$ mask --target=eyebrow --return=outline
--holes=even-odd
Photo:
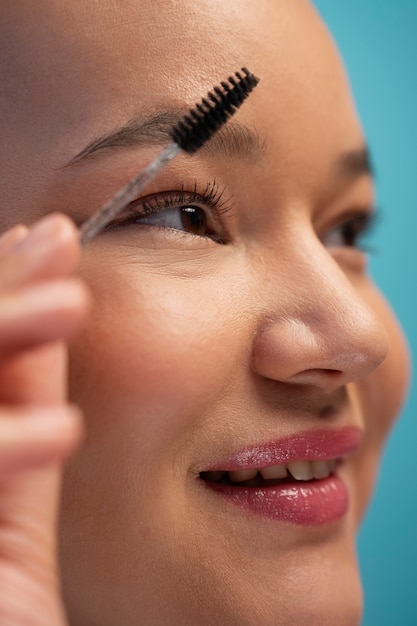
[[[170,110],[159,114],[135,117],[119,128],[92,141],[67,163],[65,167],[72,166],[99,155],[101,151],[105,151],[109,149],[157,146],[162,148],[170,143],[169,131],[184,117],[184,110]],[[264,156],[266,149],[266,140],[261,140],[257,131],[254,127],[247,126],[235,120],[231,120],[224,126],[201,148],[200,152],[212,157],[222,154],[227,157],[247,159],[254,162],[260,160]],[[371,177],[375,176],[370,153],[368,146],[365,146],[343,153],[336,159],[334,172],[337,178],[341,178],[347,183],[366,175]]]
[[[126,148],[150,146],[158,146],[163,147],[169,144],[172,140],[169,135],[169,131],[184,117],[184,111],[178,112],[169,111],[157,115],[134,118],[119,128],[92,141],[67,163],[65,167],[73,165],[95,156],[101,151],[116,148]],[[221,128],[200,150],[210,157],[220,154],[230,157],[258,160],[262,157],[265,151],[265,142],[262,142],[255,128],[244,125],[237,121],[230,121]]]
[[[349,182],[366,175],[374,178],[375,174],[369,148],[366,146],[343,153],[336,161],[335,165],[335,169],[337,177],[344,179]]]

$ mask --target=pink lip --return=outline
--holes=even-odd
[[[349,494],[347,485],[339,475],[332,475],[325,479],[309,481],[286,482],[274,485],[258,487],[237,486],[207,481],[206,486],[231,503],[243,509],[247,512],[271,519],[305,526],[326,524],[341,519],[349,510]],[[361,431],[354,426],[337,430],[319,430],[302,433],[272,442],[255,446],[233,454],[224,461],[211,468],[210,471],[223,470],[255,469],[301,459],[314,460],[326,460],[344,457],[354,453],[359,447],[361,440]]]
[[[362,436],[361,430],[356,427],[347,427],[342,429],[334,430],[324,429],[300,433],[275,441],[257,445],[235,453],[208,469],[207,471],[223,470],[227,471],[259,468],[286,463],[295,460],[303,459],[310,460],[327,460],[341,457],[356,451],[360,444]]]

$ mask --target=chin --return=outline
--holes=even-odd
[[[347,549],[345,541],[329,547],[319,540],[315,546],[302,547],[283,558],[277,558],[271,549],[268,556],[263,555],[241,556],[239,568],[234,565],[232,554],[227,558],[218,558],[218,569],[214,572],[212,564],[202,562],[194,577],[190,573],[184,579],[184,588],[189,591],[175,602],[173,593],[171,597],[173,611],[154,623],[177,623],[185,626],[222,624],[235,626],[360,626],[363,612],[363,594],[355,550],[350,543]]]
[[[184,605],[179,613],[178,619],[168,623],[177,623],[185,626],[223,624],[232,626],[360,626],[363,612],[363,600],[361,584],[358,576],[336,589],[334,584],[324,575],[321,580],[318,572],[317,579],[306,584],[295,577],[285,592],[281,589],[275,591],[277,582],[269,588],[266,580],[260,589],[253,586],[244,593],[235,593],[233,597],[226,597],[220,592],[208,602],[205,597],[206,611],[201,604],[189,608],[188,618],[184,614]],[[281,575],[277,570],[276,579],[280,579]]]

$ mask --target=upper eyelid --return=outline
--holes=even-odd
[[[351,209],[341,213],[332,219],[326,228],[321,228],[325,235],[335,229],[341,228],[353,220],[362,217],[369,227],[374,227],[376,223],[379,223],[381,215],[380,214],[380,209],[371,204],[371,206],[355,209]]]
[[[184,185],[177,189],[156,192],[133,201],[128,208],[131,213],[135,213],[137,217],[150,215],[166,209],[173,208],[187,204],[199,204],[211,209],[213,217],[220,220],[220,217],[233,208],[232,196],[227,196],[225,187],[220,188],[215,179],[207,182],[204,191],[199,191],[195,180],[192,190],[187,190]]]

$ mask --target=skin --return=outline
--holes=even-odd
[[[16,241],[28,237],[25,229],[10,232],[0,248],[0,298],[10,297],[22,324],[10,336],[11,320],[0,309],[0,327],[12,339],[0,353],[4,372],[0,421],[3,476],[14,476],[12,493],[3,495],[2,544],[11,527],[21,559],[7,553],[0,571],[17,601],[0,604],[0,610],[17,624],[63,623],[55,571],[54,524],[60,468],[80,437],[79,419],[65,400],[66,372],[64,345],[69,340],[68,398],[84,410],[85,440],[64,470],[60,531],[60,564],[68,619],[71,626],[151,624],[309,624],[352,626],[361,623],[362,597],[355,548],[356,530],[370,498],[384,442],[404,399],[408,373],[407,351],[398,323],[367,273],[365,252],[342,241],[340,225],[373,205],[373,182],[368,172],[337,167],[342,155],[363,149],[365,143],[339,57],[332,41],[311,5],[304,0],[143,2],[125,0],[122,10],[109,0],[38,3],[24,0],[0,5],[0,114],[8,148],[0,153],[2,231],[21,221],[29,227],[50,212],[66,213],[79,225],[161,149],[141,143],[103,148],[73,161],[87,146],[139,116],[186,108],[244,63],[262,80],[236,116],[236,122],[256,130],[259,146],[240,156],[208,147],[192,157],[181,154],[146,192],[146,196],[181,190],[202,192],[214,178],[228,210],[209,222],[225,243],[157,224],[124,224],[99,236],[80,252],[74,228],[66,217],[52,216],[43,239],[16,248]],[[356,425],[365,431],[361,448],[340,470],[349,490],[350,506],[345,518],[334,524],[308,528],[247,515],[232,505],[222,505],[202,484],[198,474],[241,448],[307,430]],[[75,274],[76,266],[90,294],[89,316],[86,291]],[[16,431],[13,410],[27,426]],[[21,307],[22,293],[32,305]]]

